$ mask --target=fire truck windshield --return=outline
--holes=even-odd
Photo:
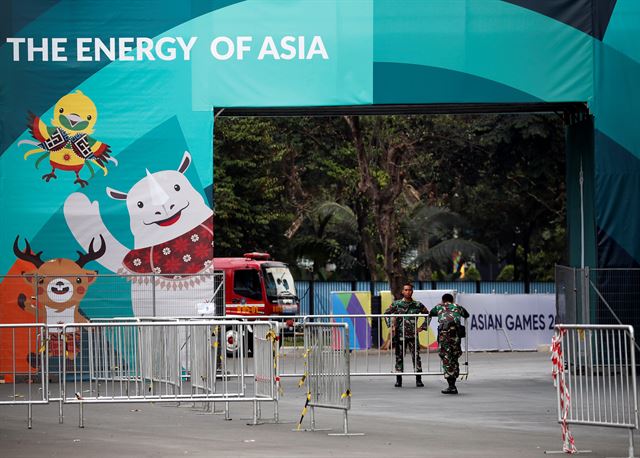
[[[265,282],[267,296],[272,298],[297,296],[293,278],[289,270],[286,266],[278,267],[269,266],[271,267],[263,267]]]

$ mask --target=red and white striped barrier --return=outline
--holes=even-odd
[[[564,361],[562,349],[562,338],[566,333],[566,329],[561,329],[559,333],[554,334],[552,338],[551,349],[552,355],[551,357],[553,366],[552,371],[552,375],[555,387],[559,387],[559,397],[561,424],[563,444],[563,452],[570,454],[577,453],[573,436],[568,427],[567,419],[571,400],[569,390],[565,382],[564,371]]]

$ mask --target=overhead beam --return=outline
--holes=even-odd
[[[220,116],[229,117],[280,117],[313,116],[370,115],[399,115],[422,114],[486,114],[509,113],[553,113],[562,114],[565,119],[569,116],[585,116],[589,113],[586,103],[580,102],[564,102],[552,103],[536,102],[534,103],[481,103],[459,104],[404,104],[382,105],[344,106],[316,106],[294,107],[224,107],[214,108],[214,114],[216,118]]]

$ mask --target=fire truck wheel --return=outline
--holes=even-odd
[[[253,333],[247,330],[246,335],[243,331],[242,336],[236,329],[228,329],[225,334],[225,338],[226,354],[229,358],[238,356],[239,346],[239,338],[244,338],[243,346],[247,355],[252,357],[253,351]]]

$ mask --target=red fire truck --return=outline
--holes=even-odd
[[[214,270],[224,272],[225,306],[225,315],[275,315],[282,316],[299,314],[299,303],[293,278],[286,263],[272,261],[268,253],[258,253],[246,253],[243,257],[229,258],[214,258]]]
[[[227,258],[214,258],[214,269],[218,272],[223,272],[224,280],[224,315],[243,315],[250,316],[263,315],[290,316],[299,314],[299,302],[293,278],[286,263],[272,261],[268,253],[245,253],[243,257]],[[234,331],[228,330],[225,337],[227,353],[231,355],[236,351],[238,344],[238,337]],[[251,336],[247,334],[245,343],[252,353],[252,341]],[[281,325],[292,326],[292,320],[288,320]]]

